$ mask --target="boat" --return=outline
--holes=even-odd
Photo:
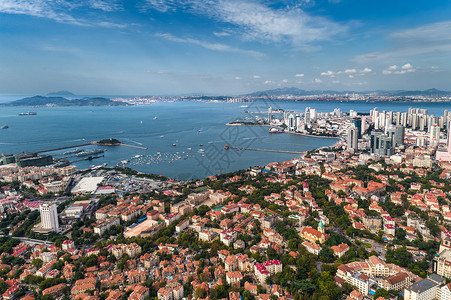
[[[160,138],[164,138],[164,135],[161,135]]]
[[[200,147],[204,146],[202,145],[204,144],[199,144]]]
[[[75,155],[78,157],[84,156],[88,156],[101,153],[105,152],[107,150],[103,150],[104,149],[100,150],[96,150],[88,151],[83,151]]]
[[[187,148],[187,150],[192,150],[192,148]]]
[[[157,120],[158,119],[156,115],[153,119],[153,120]]]
[[[242,105],[239,107],[244,108],[248,108],[250,106],[246,105]]]
[[[0,129],[6,129],[10,127],[8,125],[4,125],[0,127]]]
[[[24,113],[19,113],[19,116],[24,116],[33,115],[37,115],[37,113],[35,112],[28,112]]]
[[[175,143],[171,145],[175,147],[177,145]]]

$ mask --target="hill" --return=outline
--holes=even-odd
[[[60,91],[56,92],[52,92],[47,94],[46,96],[55,97],[68,97],[72,98],[76,96],[76,95],[68,91]]]
[[[425,90],[423,91],[419,90],[409,91],[404,90],[388,91],[384,90],[368,91],[361,92],[351,91],[320,90],[305,90],[293,87],[288,87],[286,88],[280,88],[268,90],[254,92],[243,96],[253,97],[278,96],[290,95],[291,96],[297,96],[326,95],[337,95],[354,94],[352,93],[367,95],[371,94],[381,96],[397,96],[401,97],[412,96],[450,96],[451,92],[439,90],[434,88]]]
[[[109,99],[100,97],[88,98],[76,99],[70,100],[63,97],[33,96],[10,102],[7,106],[124,106],[129,104],[117,101],[112,101]]]

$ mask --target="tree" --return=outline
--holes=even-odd
[[[378,288],[375,293],[374,297],[372,298],[376,299],[380,297],[382,297],[388,299],[390,298],[389,293],[388,291],[382,288]]]
[[[333,250],[328,246],[326,245],[324,245],[319,253],[318,257],[320,261],[327,263],[330,263],[334,261],[335,259]]]

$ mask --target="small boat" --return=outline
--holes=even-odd
[[[204,144],[199,144],[200,147],[204,146],[202,145]]]
[[[164,135],[161,135],[160,138],[164,138]]]
[[[6,129],[10,127],[8,125],[4,125],[0,127],[0,129]]]
[[[187,150],[192,150],[192,148],[187,148]]]
[[[177,145],[175,143],[171,145],[174,147]]]
[[[153,120],[157,120],[158,119],[156,115],[153,119]]]
[[[143,124],[143,121],[140,121],[140,124]]]
[[[24,116],[33,115],[37,115],[37,113],[35,112],[28,112],[24,113],[19,113],[19,116]]]
[[[246,105],[242,105],[239,107],[244,108],[248,108],[250,106]]]

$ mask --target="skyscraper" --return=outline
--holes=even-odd
[[[347,134],[347,150],[354,153],[358,151],[358,140],[359,130],[355,125],[351,125],[348,129]]]
[[[59,231],[59,224],[58,219],[57,208],[55,204],[53,203],[41,203],[40,208],[41,224],[43,229],[48,229],[57,232]]]
[[[357,128],[358,134],[358,138],[361,138],[362,126],[362,119],[358,118],[354,118],[352,121],[352,124]]]
[[[430,135],[430,139],[429,141],[430,145],[434,146],[438,146],[440,138],[440,128],[437,124],[433,124],[431,127]]]

